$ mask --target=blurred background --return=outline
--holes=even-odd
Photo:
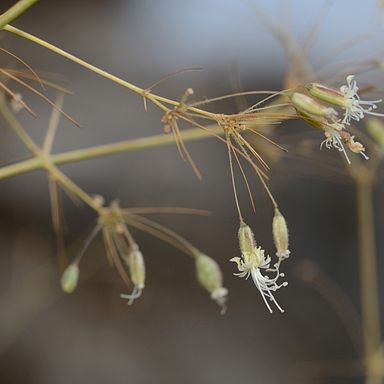
[[[157,206],[177,206],[207,209],[213,213],[210,217],[164,215],[153,218],[177,231],[219,262],[225,274],[225,285],[230,291],[227,314],[223,316],[196,281],[193,261],[175,249],[138,231],[134,233],[145,257],[148,274],[144,295],[130,308],[118,297],[125,287],[115,271],[108,267],[101,237],[94,241],[82,263],[79,287],[71,296],[61,292],[55,240],[51,225],[47,177],[41,170],[0,181],[0,383],[58,384],[71,383],[216,383],[251,382],[262,383],[319,382],[358,383],[364,381],[358,369],[347,364],[358,356],[349,333],[358,338],[352,311],[340,311],[351,322],[348,330],[337,313],[339,292],[334,280],[355,306],[359,307],[359,281],[357,257],[355,189],[337,153],[317,150],[322,136],[308,127],[303,131],[298,123],[280,125],[277,134],[291,153],[272,162],[271,187],[289,224],[292,256],[283,266],[290,286],[278,292],[279,303],[287,312],[269,314],[252,282],[233,277],[234,267],[227,260],[240,254],[237,243],[238,218],[235,209],[225,146],[213,138],[187,144],[204,177],[200,183],[189,166],[180,159],[175,145],[112,156],[63,166],[63,171],[88,192],[103,195],[107,202],[118,198],[124,207]],[[182,74],[159,85],[155,92],[177,100],[188,86],[195,90],[194,98],[213,97],[241,90],[281,90],[289,63],[283,48],[246,2],[231,0],[200,0],[179,2],[175,0],[41,1],[13,24],[144,88],[170,73],[197,66],[203,70]],[[75,93],[65,99],[64,109],[83,125],[80,130],[62,118],[53,151],[59,152],[162,133],[161,114],[151,104],[146,114],[140,97],[32,43],[2,31],[0,44]],[[384,13],[377,1],[254,1],[256,5],[276,23],[286,23],[300,44],[307,38],[311,27],[319,21],[319,37],[308,54],[314,67],[334,80],[351,60],[378,57],[382,51],[382,24]],[[244,189],[239,189],[247,219],[262,246],[273,253],[271,225],[274,210],[256,178],[249,173],[256,200],[256,215],[252,211]],[[97,218],[88,208],[76,206],[64,194],[63,203],[66,222],[66,240],[69,261],[73,259]],[[20,113],[19,117],[35,140],[42,142],[51,109],[38,98],[24,94],[39,118]],[[28,153],[1,119],[0,161],[2,165],[28,157]],[[378,183],[375,192],[377,234],[383,229],[382,184]],[[233,101],[212,105],[212,110],[233,113],[239,106]],[[361,77],[363,81],[382,84],[383,72],[375,71]],[[17,63],[2,54],[1,65],[19,68]],[[315,142],[316,153],[304,152],[307,140]],[[383,254],[383,237],[378,236],[378,255]],[[1,0],[0,13],[14,2]],[[330,362],[325,370],[320,361]]]

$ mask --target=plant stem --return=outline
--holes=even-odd
[[[129,82],[107,72],[53,45],[33,35],[23,31],[10,25],[5,25],[3,29],[33,42],[41,46],[78,64],[91,71],[120,85],[149,100],[166,112],[170,110],[165,106],[162,103],[168,104],[174,106],[179,106],[179,101],[172,100],[158,95],[152,94],[149,90],[141,88]],[[212,119],[216,121],[218,115],[195,107],[188,107],[186,104],[185,108],[192,112],[196,113],[202,116]]]
[[[373,174],[367,170],[363,170],[356,175],[355,179],[357,190],[358,231],[359,255],[359,264],[361,292],[362,321],[365,353],[364,354],[368,364],[368,369],[366,383],[381,383],[381,378],[377,376],[371,371],[369,362],[378,352],[381,341],[380,310],[377,262],[376,252],[373,198]]]
[[[6,25],[6,24],[10,23],[18,17],[23,13],[29,8],[35,4],[38,0],[20,0],[5,12],[4,13],[0,15],[0,29],[3,29]]]
[[[39,160],[40,167],[45,169],[49,173],[53,180],[57,181],[62,187],[68,190],[97,212],[100,212],[100,207],[95,200],[78,186],[57,168],[52,162],[49,154],[45,154],[32,139],[14,116],[6,106],[5,104],[0,105],[1,114],[16,134],[28,149],[32,152],[35,157],[33,160]]]
[[[51,163],[57,165],[87,160],[89,159],[131,151],[162,146],[175,143],[174,135],[169,135],[161,134],[143,138],[135,139],[109,144],[103,145],[51,155],[49,157]],[[44,168],[44,163],[42,159],[36,157],[31,159],[19,162],[18,163],[6,166],[0,168],[0,179],[3,179],[35,170],[37,169]],[[192,141],[212,137],[212,134],[218,134],[222,133],[222,129],[217,126],[212,126],[208,132],[199,128],[188,129],[181,132],[182,141]]]

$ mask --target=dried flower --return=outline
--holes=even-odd
[[[348,132],[349,137],[347,141],[346,142],[347,146],[352,152],[360,154],[366,159],[368,159],[368,156],[364,153],[365,149],[365,147],[359,142],[354,141],[355,136],[351,136]]]
[[[277,281],[280,277],[284,277],[284,274],[279,271],[280,264],[282,259],[279,259],[277,263],[272,268],[270,267],[271,259],[269,256],[265,256],[263,249],[256,244],[252,230],[245,223],[241,223],[239,231],[239,234],[251,234],[251,236],[246,236],[242,238],[249,243],[240,241],[240,248],[242,253],[241,257],[235,257],[229,260],[236,263],[239,273],[235,273],[236,276],[243,277],[247,279],[251,276],[255,285],[259,291],[270,313],[273,312],[267,300],[272,301],[281,312],[285,312],[279,305],[274,297],[273,292],[288,284],[286,281],[279,285]],[[267,273],[274,274],[271,278]],[[262,274],[262,270],[264,271],[264,275]]]
[[[78,263],[74,262],[67,267],[63,273],[61,279],[61,286],[63,291],[67,293],[72,293],[76,289],[78,281],[79,275],[79,268]]]
[[[227,299],[228,290],[223,287],[223,280],[222,273],[219,266],[215,260],[208,256],[202,253],[197,253],[195,258],[196,262],[196,266],[197,278],[200,284],[211,294],[211,298],[217,302],[222,308],[222,313],[226,312],[225,311],[225,303]]]
[[[365,147],[361,143],[354,141],[354,137],[348,132],[344,130],[344,126],[339,123],[334,123],[329,125],[324,128],[326,139],[320,144],[320,150],[324,144],[327,149],[335,148],[336,149],[343,153],[348,163],[351,164],[350,160],[346,152],[344,145],[345,144],[349,150],[355,153],[362,155],[367,161],[369,158],[365,153]]]

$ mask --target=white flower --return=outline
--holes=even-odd
[[[348,75],[347,78],[347,85],[340,86],[340,91],[344,98],[343,108],[345,109],[345,114],[342,123],[349,125],[351,119],[358,121],[364,118],[364,114],[368,114],[378,116],[384,116],[384,114],[380,114],[371,111],[377,108],[376,103],[382,102],[382,99],[375,100],[371,101],[367,101],[361,100],[358,94],[358,88],[356,80],[354,80],[354,75]]]
[[[271,269],[270,266],[271,258],[264,255],[264,250],[260,247],[255,246],[251,252],[243,252],[241,257],[235,257],[230,260],[237,264],[237,267],[240,272],[234,274],[239,277],[244,277],[247,279],[251,276],[254,283],[261,295],[270,313],[273,312],[268,302],[268,301],[272,301],[281,312],[285,312],[279,305],[274,297],[273,293],[283,286],[287,286],[287,281],[280,284],[277,283],[279,277],[284,277],[284,274],[279,272],[279,268],[281,259]],[[274,277],[269,277],[266,273],[272,273]],[[265,274],[261,274],[261,270],[264,270]]]
[[[344,126],[339,123],[328,124],[324,129],[324,133],[326,138],[320,145],[321,150],[324,144],[327,149],[334,148],[343,153],[348,163],[351,164],[349,158],[345,149],[344,144],[347,145],[348,149],[353,152],[361,154],[365,158],[363,159],[369,160],[368,156],[364,153],[365,149],[361,143],[354,141],[354,137],[348,132],[344,130]]]
[[[343,153],[349,165],[351,163],[347,154],[344,147],[340,132],[342,131],[343,127],[343,125],[338,123],[333,123],[335,124],[330,124],[324,128],[324,132],[326,139],[321,142],[320,147],[320,151],[322,148],[324,144],[327,149],[331,149],[334,148]]]

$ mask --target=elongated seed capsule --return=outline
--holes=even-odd
[[[197,253],[195,259],[196,265],[197,279],[200,284],[211,294],[211,298],[216,301],[219,305],[223,306],[227,298],[228,290],[223,287],[223,278],[222,273],[219,266],[215,260],[208,256],[202,253]]]
[[[318,83],[311,83],[306,87],[311,95],[317,99],[339,107],[346,108],[346,100],[342,93],[339,90],[328,87]]]
[[[273,217],[272,229],[275,246],[277,251],[276,254],[279,258],[288,258],[290,253],[289,248],[289,236],[288,229],[286,221],[284,217],[276,207],[274,218]]]
[[[329,119],[333,121],[337,118],[337,111],[331,107],[328,107],[320,103],[311,97],[304,94],[298,92],[294,92],[291,97],[291,103],[298,111],[303,113],[311,117],[316,117]]]
[[[145,277],[146,273],[144,259],[142,254],[137,245],[133,245],[131,250],[128,256],[128,263],[130,274],[131,279],[134,286],[140,289],[143,289],[145,285]]]
[[[241,221],[240,226],[238,231],[239,245],[242,254],[251,254],[254,250],[256,246],[256,243],[253,232],[249,226],[245,223]]]
[[[79,277],[79,267],[77,263],[72,263],[65,269],[62,275],[61,280],[61,286],[63,291],[67,293],[71,293],[76,289]]]

